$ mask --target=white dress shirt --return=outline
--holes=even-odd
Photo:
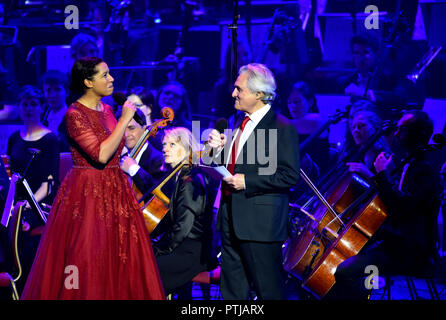
[[[129,175],[132,177],[137,173],[140,168],[139,163],[140,160],[142,155],[147,148],[148,146],[148,142],[146,142],[143,146],[135,159],[135,160],[137,164],[134,164],[129,167]]]
[[[249,116],[250,120],[247,122],[240,138],[237,150],[237,155],[236,160],[239,155],[243,147],[247,140],[258,124],[263,118],[270,109],[272,105],[266,104],[265,106],[250,115],[246,114],[244,115]],[[228,158],[228,163],[231,158],[232,146],[234,142],[240,128],[238,128],[233,136],[233,138],[229,149],[230,151]]]

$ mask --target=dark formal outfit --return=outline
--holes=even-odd
[[[367,298],[367,291],[364,282],[366,275],[365,270],[367,266],[373,265],[377,267],[380,275],[413,274],[425,270],[436,255],[436,220],[440,203],[440,196],[442,191],[439,173],[424,158],[416,158],[402,169],[394,178],[386,171],[382,171],[375,176],[375,180],[378,187],[380,197],[388,208],[388,216],[384,223],[378,231],[359,254],[346,260],[338,266],[335,274],[336,284],[326,297],[330,299],[345,299],[354,300]]]
[[[57,135],[60,143],[60,152],[70,152],[67,133],[66,128],[64,117],[68,107],[65,106],[60,109],[56,111],[48,106],[50,109],[46,109],[44,114],[47,115],[46,119],[43,119],[43,124],[50,129],[53,133]]]
[[[8,139],[7,153],[10,159],[11,165],[11,170],[22,175],[30,162],[32,155],[29,149],[32,148],[40,150],[40,151],[32,161],[29,167],[25,177],[32,191],[35,192],[38,190],[42,183],[48,181],[48,176],[52,176],[54,181],[58,181],[59,171],[59,144],[57,137],[54,133],[48,133],[38,140],[32,141],[28,141],[21,138],[19,131],[15,131]],[[50,205],[54,197],[55,191],[46,198],[42,200]],[[26,200],[25,191],[20,189],[18,195],[18,200]]]
[[[212,230],[211,225],[213,220],[212,207],[214,198],[210,194],[206,178],[197,168],[193,169],[186,165],[180,171],[177,177],[177,182],[171,198],[169,211],[164,219],[166,220],[165,231],[161,237],[153,245],[161,277],[166,293],[172,293],[177,289],[189,282],[199,273],[216,266],[210,266],[213,262],[212,255]]]
[[[139,190],[143,193],[150,189],[158,183],[164,175],[166,173],[162,170],[163,158],[161,153],[150,144],[146,143],[141,150],[139,155],[134,159],[137,161],[137,165],[134,167],[132,166],[129,171],[133,182]]]
[[[299,170],[298,133],[286,118],[277,114],[267,105],[243,120],[238,118],[235,128],[242,126],[235,134],[234,143],[240,145],[228,153],[233,144],[230,139],[220,155],[227,164],[229,159],[234,157],[238,160],[232,168],[230,164],[235,162],[229,160],[228,171],[245,175],[245,189],[238,192],[228,190],[223,183],[217,226],[221,233],[222,261],[221,290],[224,299],[248,299],[250,285],[255,289],[258,299],[285,299],[284,289],[281,246],[288,235],[289,204],[288,191],[299,181]],[[242,129],[245,135],[238,139],[237,135]],[[262,155],[268,156],[269,161],[265,161]],[[238,156],[230,156],[236,152],[238,148]]]
[[[332,163],[333,159],[331,159],[329,142],[328,137],[318,137],[314,139],[310,145],[309,144],[304,152],[308,154],[312,161],[314,161],[319,169],[321,175],[325,174],[329,170]],[[312,135],[308,134],[299,134],[299,140],[301,144]]]

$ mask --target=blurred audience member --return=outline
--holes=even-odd
[[[134,103],[136,107],[142,111],[145,116],[147,125],[152,125],[153,121],[160,118],[160,113],[155,103],[155,99],[154,94],[150,91],[141,86],[137,86],[129,90],[127,98],[133,103]]]
[[[63,122],[65,114],[68,108],[66,101],[68,93],[68,80],[65,74],[56,70],[50,70],[45,74],[43,75],[40,82],[47,104],[47,108],[44,113],[42,123],[50,129],[54,133],[57,135],[60,141],[60,146],[61,152],[70,152],[64,124]]]
[[[17,120],[19,115],[15,106],[15,99],[17,95],[18,90],[17,85],[13,77],[9,71],[4,67],[0,60],[0,121]]]
[[[71,44],[71,56],[74,62],[81,58],[90,56],[97,57],[99,54],[99,49],[95,38],[89,34],[83,33],[79,33],[72,39]]]
[[[159,109],[161,109],[164,107],[169,107],[173,109],[174,113],[174,118],[173,125],[177,127],[183,127],[191,129],[192,125],[191,109],[190,104],[188,98],[187,92],[182,84],[174,81],[170,81],[163,86],[159,91],[157,102]]]
[[[145,118],[146,126],[150,126],[154,121],[161,118],[160,111],[158,106],[155,102],[155,98],[152,92],[147,90],[143,86],[139,86],[133,88],[129,91],[127,99],[133,103],[134,103],[137,108],[142,111]],[[149,143],[157,150],[161,152],[162,150],[162,133],[159,133],[149,139]]]

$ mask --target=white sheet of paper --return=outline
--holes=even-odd
[[[220,180],[227,177],[231,177],[232,175],[227,169],[227,168],[223,166],[211,167],[212,166],[199,165],[200,170],[201,169],[210,175],[212,178]]]

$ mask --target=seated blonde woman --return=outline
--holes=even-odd
[[[189,156],[198,150],[199,146],[192,134],[188,129],[181,127],[176,127],[165,132],[163,143],[163,149],[164,165],[173,168],[183,162],[185,163],[176,176],[171,178],[177,180],[171,199],[169,211],[164,218],[164,232],[160,237],[158,241],[154,241],[153,246],[166,295],[184,290],[186,286],[197,274],[210,268],[209,263],[211,255],[211,247],[212,231],[211,227],[213,198],[210,194],[206,177],[196,168],[192,167],[189,161]]]

